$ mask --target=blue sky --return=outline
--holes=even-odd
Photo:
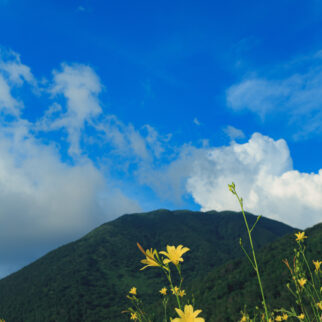
[[[235,182],[248,210],[302,229],[322,221],[322,7],[319,1],[202,1],[38,1],[0,0],[0,258],[0,276],[4,276],[24,266],[50,250],[78,238],[99,225],[124,214],[161,208],[203,210],[238,210],[238,205],[226,185]]]

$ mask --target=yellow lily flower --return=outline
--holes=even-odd
[[[166,295],[167,293],[167,289],[168,288],[164,287],[159,291],[162,295]]]
[[[304,240],[304,239],[308,237],[306,235],[305,237],[305,232],[297,232],[299,233],[295,233],[296,238],[297,236],[296,241],[300,242]]]
[[[241,322],[246,322],[247,321],[247,317],[244,315],[243,315],[240,321]]]
[[[301,287],[304,287],[305,283],[306,285],[307,280],[304,278],[300,278],[302,279],[298,279],[298,282]]]
[[[175,287],[171,289],[173,295],[177,294],[179,290],[179,287],[175,286]]]
[[[317,303],[316,304],[321,311],[322,309],[322,301],[321,301]]]
[[[318,272],[322,263],[322,261],[316,260],[318,261],[313,261],[315,260],[312,261],[315,267],[316,272]]]
[[[167,264],[171,262],[175,265],[177,265],[180,263],[178,262],[183,262],[183,258],[181,256],[185,253],[190,250],[190,249],[181,245],[180,245],[176,247],[167,245],[167,252],[163,251],[160,252],[160,254],[162,254],[168,257],[168,258],[163,260],[164,264]]]
[[[161,267],[161,265],[157,260],[155,257],[157,255],[157,251],[152,249],[152,248],[145,251],[139,243],[137,243],[137,245],[139,249],[146,257],[146,259],[141,260],[141,264],[142,263],[147,265],[143,267],[139,270],[142,270],[150,266],[155,267]]]
[[[133,320],[137,320],[138,318],[136,311],[135,313],[131,313],[131,315],[130,319]]]
[[[129,294],[136,295],[137,295],[137,291],[136,287],[132,287],[130,291],[129,290]]]
[[[176,318],[171,321],[173,322],[204,322],[206,321],[202,318],[201,317],[197,317],[202,311],[203,310],[199,310],[193,311],[193,306],[191,305],[185,305],[184,310],[184,311],[181,310],[177,308],[175,308],[176,311],[179,316],[179,318]]]

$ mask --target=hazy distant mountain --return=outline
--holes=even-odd
[[[10,322],[85,321],[129,321],[128,316],[120,314],[129,304],[126,295],[132,286],[136,286],[145,303],[152,305],[161,298],[157,291],[166,283],[160,271],[154,268],[138,271],[143,266],[140,262],[143,256],[136,247],[137,241],[146,249],[152,247],[162,251],[166,245],[183,245],[189,247],[191,251],[185,254],[183,267],[184,285],[186,289],[193,288],[203,302],[202,308],[209,317],[208,321],[217,321],[208,302],[202,296],[207,294],[223,304],[232,293],[225,283],[220,287],[227,288],[221,299],[218,299],[218,277],[223,283],[231,273],[242,275],[242,283],[252,275],[243,275],[238,269],[248,265],[238,259],[245,257],[239,246],[239,237],[247,240],[243,217],[240,213],[227,211],[221,212],[214,211],[203,213],[183,210],[179,211],[158,210],[153,212],[125,215],[113,221],[102,225],[78,240],[52,251],[26,267],[0,281],[0,315]],[[282,223],[262,217],[254,230],[255,245],[258,250],[287,234],[293,234],[295,229]],[[266,256],[262,257],[268,269],[271,265],[270,261],[276,261],[275,252],[279,243],[270,245],[263,249]],[[256,219],[256,215],[246,214],[251,225]],[[282,239],[285,246],[290,240],[290,235]],[[237,262],[230,261],[238,258]],[[239,289],[243,285],[238,283]]]

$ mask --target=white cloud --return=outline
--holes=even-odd
[[[0,64],[0,69],[2,73],[5,73],[9,81],[14,84],[19,85],[21,86],[25,81],[28,83],[35,84],[36,82],[33,76],[29,67],[21,63],[20,56],[16,53],[11,51],[10,53],[2,56],[7,56],[7,59],[3,60],[1,57]]]
[[[20,113],[20,108],[22,104],[15,99],[11,94],[11,90],[10,87],[4,77],[0,74],[0,110],[7,114],[18,116]]]
[[[12,51],[5,51],[0,49],[0,110],[6,114],[12,115],[16,117],[20,115],[20,111],[23,107],[23,103],[19,100],[13,97],[11,93],[12,88],[16,86],[22,86],[24,82],[30,83],[35,86],[36,84],[35,80],[30,70],[30,68],[23,64],[21,62],[19,55]]]
[[[20,87],[27,83],[31,84],[33,89],[37,86],[37,82],[31,73],[30,68],[22,64],[18,55],[11,52],[0,57],[0,110],[15,116],[7,121],[0,119],[0,215],[1,219],[0,234],[0,275],[7,274],[42,255],[49,250],[79,237],[101,224],[123,214],[142,210],[137,202],[127,197],[115,184],[114,180],[106,175],[87,158],[81,154],[80,142],[83,136],[85,124],[94,126],[93,122],[102,112],[98,97],[102,89],[99,79],[90,67],[82,65],[62,65],[62,70],[54,72],[54,77],[50,89],[52,96],[56,101],[46,111],[42,119],[32,123],[21,118],[20,110],[24,107],[24,103],[11,92],[14,87]],[[34,129],[46,131],[62,129],[66,131],[69,145],[69,153],[75,158],[72,165],[66,163],[61,160],[62,156],[55,141],[46,145],[34,135]],[[137,154],[143,155],[142,139],[133,127],[129,127],[129,141]],[[44,83],[39,95],[47,91],[48,83]]]
[[[91,229],[124,213],[139,211],[140,208],[136,202],[128,198],[119,190],[110,185],[99,170],[95,168],[90,160],[83,159],[73,166],[61,162],[59,153],[54,146],[47,146],[36,140],[29,132],[30,123],[21,120],[8,127],[0,129],[0,215],[1,219],[0,234],[0,255],[2,262],[0,269],[4,272],[17,262],[21,265],[26,257],[33,257],[36,251],[43,252],[76,238],[80,237]],[[20,247],[26,253],[19,263]]]
[[[67,131],[69,145],[69,154],[74,157],[78,156],[82,153],[80,145],[81,132],[87,122],[91,124],[95,118],[103,112],[99,102],[98,95],[102,91],[102,86],[96,73],[89,66],[74,64],[72,65],[62,64],[62,71],[54,71],[54,78],[52,87],[50,91],[54,96],[62,95],[66,100],[65,113],[59,103],[54,104],[50,110],[48,110],[43,119],[37,125],[38,129],[43,130],[57,130],[63,128]]]
[[[245,135],[242,130],[241,130],[229,125],[223,129],[227,136],[232,140],[234,140],[240,138],[244,138],[245,136]]]
[[[289,122],[285,122],[286,126],[293,126],[294,138],[297,139],[311,135],[322,134],[322,114],[321,110],[322,100],[322,70],[321,57],[315,55],[309,58],[304,56],[301,63],[298,61],[288,68],[294,71],[288,71],[286,76],[273,78],[258,77],[258,76],[247,77],[241,82],[230,87],[227,91],[227,102],[228,106],[235,110],[249,110],[257,114],[264,120],[269,115],[282,115]],[[310,64],[309,68],[303,68],[302,64]]]
[[[153,152],[153,153],[156,158],[160,158],[165,149],[163,146],[163,142],[167,141],[172,137],[170,136],[166,137],[168,138],[161,138],[158,132],[151,126],[147,124],[143,127],[147,132],[145,139],[148,145]]]
[[[232,182],[236,183],[239,194],[244,198],[245,209],[255,214],[261,214],[266,217],[277,220],[298,228],[306,228],[319,222],[322,218],[322,170],[318,173],[301,173],[293,169],[293,165],[289,149],[285,140],[275,140],[259,133],[254,133],[247,143],[241,144],[232,141],[229,146],[217,147],[211,147],[207,146],[199,148],[189,145],[184,145],[177,151],[177,155],[174,160],[158,167],[151,164],[144,164],[139,167],[137,173],[140,183],[149,186],[162,198],[178,205],[183,204],[183,197],[190,194],[203,211],[213,210],[240,210],[238,202],[228,189],[228,184]]]
[[[171,139],[171,135],[169,134],[165,136],[160,135],[151,125],[146,124],[142,128],[137,129],[131,124],[126,125],[115,116],[110,115],[94,124],[95,128],[101,135],[100,139],[106,144],[112,145],[113,153],[122,157],[126,160],[131,160],[135,163],[152,163],[154,159],[158,159],[161,158],[165,151],[167,143]]]
[[[197,203],[201,205],[202,210],[240,210],[237,201],[228,190],[227,185],[232,182],[236,183],[239,194],[244,197],[246,210],[256,214],[260,214],[273,219],[278,220],[299,228],[306,228],[322,220],[322,170],[317,174],[300,173],[292,169],[292,161],[287,144],[284,140],[273,140],[256,132],[246,144],[238,144],[234,142],[228,147],[209,149],[207,154],[203,153],[202,157],[195,159],[193,169],[187,183],[187,188]]]
[[[176,148],[170,143],[171,135],[161,135],[149,124],[137,129],[133,124],[124,124],[115,116],[104,116],[99,98],[102,88],[99,78],[89,66],[63,64],[61,70],[55,72],[49,91],[54,101],[45,112],[42,119],[32,123],[22,119],[19,113],[24,103],[12,95],[12,88],[28,83],[35,87],[37,83],[27,66],[22,65],[18,56],[0,67],[0,109],[17,116],[7,124],[0,118],[0,215],[2,222],[0,229],[0,255],[2,262],[0,272],[7,273],[41,255],[49,249],[79,237],[98,225],[122,214],[140,211],[138,203],[125,195],[117,181],[120,177],[112,177],[115,168],[132,179],[134,188],[147,185],[163,199],[171,201],[178,205],[182,204],[183,197],[190,193],[203,210],[238,210],[238,204],[227,188],[227,183],[236,182],[238,190],[244,198],[246,210],[302,228],[315,224],[321,219],[322,170],[317,174],[300,173],[293,170],[289,149],[284,140],[274,140],[256,132],[246,144],[238,144],[233,141],[226,147],[211,147],[205,139],[200,149],[188,143]],[[33,132],[35,128],[44,131],[66,131],[70,154],[73,158],[73,164],[63,163],[59,149],[60,138],[48,145],[37,139]],[[96,161],[106,161],[106,173],[86,157],[83,147],[92,144],[102,147],[102,154]],[[232,140],[245,136],[241,130],[228,125],[224,130]],[[258,89],[264,103],[268,100],[264,93],[268,83],[259,81]],[[239,95],[236,87],[231,97],[240,95],[241,103],[244,96],[242,86]],[[46,82],[40,94],[48,91]],[[275,105],[268,105],[265,110],[270,111]],[[86,131],[87,126],[91,127],[91,136]],[[37,137],[43,137],[38,130]],[[256,83],[250,83],[250,89]],[[276,100],[281,100],[278,94]]]
[[[200,150],[190,145],[184,145],[178,150],[176,159],[170,162],[160,166],[155,166],[152,164],[141,164],[136,173],[137,176],[140,183],[151,187],[162,199],[173,202],[178,205],[182,205],[182,197],[188,193],[186,189],[187,178],[188,178],[193,168],[194,159],[197,159],[197,153],[201,159],[204,150]]]
[[[194,125],[195,124],[198,126],[202,125],[201,124],[197,118],[194,118],[193,123],[194,121]]]
[[[259,114],[262,118],[269,112],[275,109],[280,109],[286,108],[287,102],[292,92],[292,87],[286,83],[278,81],[270,81],[258,78],[251,79],[247,79],[236,85],[231,86],[227,91],[227,102],[230,107],[236,110],[248,109]]]
[[[120,155],[126,159],[133,159],[133,157],[135,161],[142,161],[140,160],[150,161],[152,160],[152,156],[148,148],[146,139],[142,135],[132,124],[126,125],[116,117],[111,115],[104,118],[105,119],[95,124],[95,127],[101,134],[105,144],[107,143],[111,145],[113,149],[114,154]]]

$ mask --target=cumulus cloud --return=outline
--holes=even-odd
[[[162,135],[149,124],[137,129],[133,124],[125,124],[114,115],[104,115],[99,96],[103,87],[99,78],[90,66],[75,64],[64,64],[53,73],[53,80],[42,84],[41,95],[50,92],[49,104],[42,117],[34,123],[22,118],[20,111],[24,104],[13,90],[27,83],[34,87],[38,84],[28,67],[21,63],[19,56],[12,55],[10,59],[0,59],[0,111],[15,116],[11,118],[0,118],[0,215],[2,222],[0,229],[0,255],[2,259],[0,274],[6,274],[38,257],[50,249],[81,236],[98,225],[122,214],[141,211],[139,204],[127,196],[119,185],[122,175],[114,177],[114,169],[131,177],[134,187],[148,186],[162,199],[182,205],[185,196],[191,195],[203,210],[238,210],[238,204],[226,187],[228,183],[235,182],[240,193],[244,198],[246,210],[304,228],[316,223],[321,219],[322,179],[322,170],[318,173],[301,173],[294,170],[288,147],[284,140],[278,140],[256,133],[245,144],[237,144],[234,140],[244,136],[243,131],[228,125],[224,130],[232,140],[229,146],[211,147],[206,139],[200,148],[190,144],[175,146],[170,141],[172,135]],[[90,144],[100,147],[103,152],[93,161],[84,153]],[[66,139],[72,162],[67,164],[60,145]],[[234,95],[239,95],[241,102],[244,96],[242,87],[231,90],[232,105],[238,101]],[[58,135],[52,141],[46,139],[47,131],[57,131]],[[266,82],[257,85],[263,89],[258,91],[264,97]],[[266,110],[271,111],[275,106],[267,104]],[[283,94],[283,98],[287,103],[289,95]],[[317,125],[320,118],[315,113]],[[235,104],[233,108],[245,108]],[[103,161],[106,168],[103,173]],[[277,95],[276,100],[282,99]],[[253,108],[257,111],[256,103]]]
[[[200,157],[196,158],[193,162],[193,169],[187,183],[187,189],[204,211],[213,209],[218,210],[239,210],[238,204],[227,188],[227,184],[233,181],[236,183],[239,193],[244,197],[246,209],[251,212],[275,219],[299,228],[306,228],[321,221],[322,209],[322,170],[317,174],[300,173],[293,169],[289,150],[285,141],[281,139],[276,141],[259,133],[255,133],[246,144],[239,144],[232,142],[230,146],[210,149]]]
[[[56,100],[47,110],[42,119],[34,123],[22,118],[20,111],[24,104],[13,94],[13,88],[21,86],[26,83],[36,86],[37,82],[27,66],[22,64],[18,55],[7,55],[6,59],[0,58],[0,110],[15,117],[0,119],[0,215],[1,219],[0,234],[0,255],[2,259],[0,266],[0,276],[8,274],[42,255],[49,250],[79,237],[101,224],[125,213],[140,211],[140,206],[136,201],[129,198],[116,186],[114,181],[104,173],[89,159],[81,154],[80,140],[85,124],[90,124],[101,112],[98,96],[102,88],[98,77],[90,67],[82,65],[62,65],[62,70],[54,72],[53,83],[46,82],[44,86],[49,86],[52,99]],[[56,141],[44,143],[37,130],[65,130],[70,148],[69,152],[74,158],[72,165],[62,161],[62,154]],[[44,87],[39,94],[45,93],[48,89]]]
[[[268,114],[272,115],[283,112],[284,117],[288,117],[289,121],[288,125],[294,126],[294,138],[298,139],[309,135],[322,133],[322,114],[321,110],[322,98],[322,69],[321,56],[315,55],[309,59],[306,57],[303,61],[310,66],[303,68],[299,68],[298,64],[284,75],[269,78],[256,76],[247,77],[239,83],[232,86],[226,91],[227,105],[234,110],[249,110],[257,114],[265,121]]]
[[[72,166],[61,162],[59,153],[55,147],[45,145],[38,141],[30,134],[28,122],[20,121],[6,128],[2,128],[0,132],[0,201],[1,205],[0,212],[1,221],[0,232],[0,255],[3,263],[0,269],[4,272],[17,262],[21,265],[26,257],[35,255],[35,251],[44,252],[59,245],[82,236],[91,229],[126,212],[140,211],[139,205],[125,196],[122,192],[108,184],[100,171],[88,160],[84,159],[77,164]],[[24,249],[25,255],[19,260],[20,249]],[[17,255],[13,258],[12,253]]]
[[[37,129],[46,131],[64,129],[67,133],[67,137],[69,144],[69,154],[74,157],[78,156],[82,153],[80,145],[81,133],[86,123],[91,124],[95,118],[101,114],[102,110],[99,101],[98,96],[102,89],[102,86],[98,77],[91,67],[84,65],[74,64],[72,65],[62,64],[61,71],[54,71],[53,83],[50,92],[55,97],[63,96],[67,103],[63,105],[56,102],[46,113],[42,120],[38,122]]]
[[[240,211],[239,204],[229,191],[227,185],[232,182],[236,183],[240,195],[244,197],[244,201],[247,211],[280,221],[298,228],[306,228],[321,221],[322,215],[322,169],[317,173],[302,173],[293,169],[293,163],[287,143],[282,139],[276,140],[256,132],[245,144],[239,144],[233,141],[228,146],[216,147],[206,146],[198,148],[190,144],[178,148],[176,156],[173,160],[158,167],[152,164],[142,164],[136,173],[141,184],[149,186],[163,199],[172,201],[177,205],[183,204],[184,197],[190,194],[196,203],[200,205],[202,211],[215,210],[231,210]]]

